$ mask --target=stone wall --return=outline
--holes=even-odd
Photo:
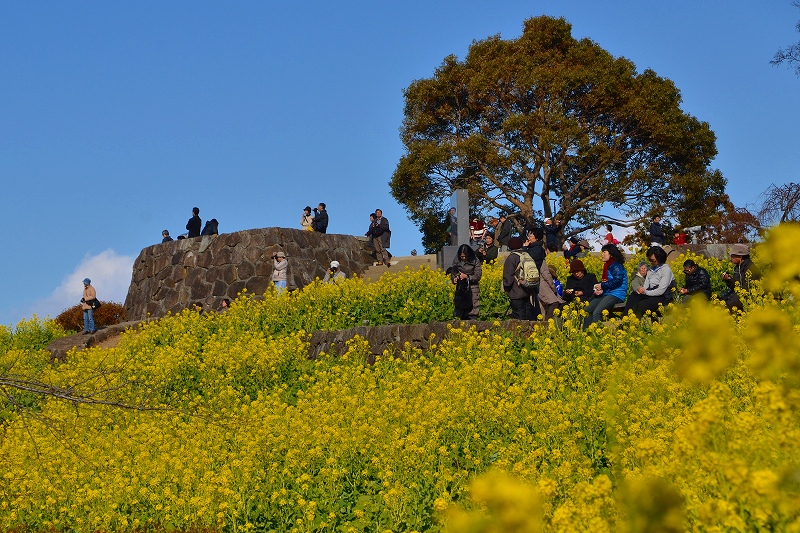
[[[265,228],[173,241],[144,248],[134,262],[131,282],[125,303],[129,320],[140,320],[149,316],[159,319],[169,312],[176,313],[199,301],[207,309],[217,309],[224,298],[233,299],[245,288],[249,294],[262,295],[270,285],[273,262],[271,258],[273,252],[284,251],[289,262],[287,283],[290,289],[301,288],[324,274],[331,261],[336,260],[341,263],[341,268],[349,277],[355,274],[360,276],[373,261],[366,239],[349,235],[323,234],[295,229],[277,228]]]
[[[314,331],[310,338],[308,358],[317,359],[322,352],[335,356],[342,355],[347,349],[347,341],[358,335],[366,340],[369,345],[369,352],[366,356],[366,362],[373,364],[376,356],[383,355],[385,350],[390,355],[399,356],[406,343],[415,348],[426,350],[433,344],[437,344],[450,336],[452,330],[448,327],[466,330],[474,326],[478,332],[493,329],[506,330],[524,338],[529,337],[538,323],[529,321],[509,319],[499,322],[483,321],[465,321],[435,322],[423,324],[393,324],[381,326],[361,326],[344,330],[328,331]]]

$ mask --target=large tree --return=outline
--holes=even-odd
[[[479,212],[507,211],[528,224],[535,224],[539,218],[557,215],[571,226],[571,234],[601,225],[607,219],[599,214],[604,206],[612,205],[621,216],[615,223],[629,226],[656,210],[666,217],[724,196],[725,179],[707,166],[716,153],[715,136],[707,124],[680,110],[681,94],[672,82],[649,70],[638,74],[633,62],[613,56],[589,39],[574,40],[569,22],[544,16],[526,20],[521,37],[506,41],[497,36],[472,43],[465,61],[448,55],[432,78],[414,81],[405,91],[405,116],[400,133],[406,149],[390,181],[393,196],[404,205],[420,228],[437,227],[430,221],[443,217],[453,189],[468,188],[472,208]]]

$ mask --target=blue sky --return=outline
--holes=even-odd
[[[381,207],[393,226],[392,251],[399,256],[421,247],[419,233],[389,194],[388,181],[403,151],[398,132],[402,119],[402,90],[414,80],[430,76],[448,53],[463,58],[471,42],[497,34],[509,39],[520,35],[524,19],[537,15],[564,16],[573,26],[573,36],[591,38],[607,50],[674,81],[684,96],[684,110],[710,123],[718,138],[715,164],[729,180],[729,193],[737,205],[751,204],[768,185],[799,180],[800,79],[789,69],[768,64],[777,49],[800,40],[795,28],[800,12],[789,0],[747,1],[497,1],[399,2],[151,2],[0,2],[0,175],[5,230],[0,255],[0,324],[12,324],[33,314],[54,316],[80,298],[82,278],[91,277],[101,299],[124,302],[133,261],[142,248],[159,241],[162,228],[181,234],[193,206],[200,207],[202,219],[218,218],[221,232],[272,226],[297,227],[303,206],[327,202],[331,219],[329,232],[363,235],[369,212]]]

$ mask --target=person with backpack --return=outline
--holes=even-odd
[[[612,244],[605,244],[601,249],[601,258],[604,263],[601,282],[594,286],[595,299],[590,302],[586,310],[588,314],[584,321],[584,328],[603,319],[603,311],[609,310],[616,305],[625,301],[628,289],[628,276],[624,264],[625,260],[624,256],[617,246]]]
[[[453,283],[456,287],[454,298],[454,317],[463,320],[477,320],[480,309],[480,292],[479,283],[482,276],[482,270],[481,263],[469,245],[462,244],[459,248],[453,263],[451,273]]]
[[[520,237],[511,237],[508,242],[510,253],[504,262],[503,273],[503,290],[508,295],[510,302],[512,319],[533,320],[533,307],[531,303],[531,292],[534,287],[529,285],[525,275],[525,266],[530,271],[530,264],[539,271],[533,260],[524,248],[524,240]]]
[[[546,255],[544,240],[544,230],[539,227],[533,227],[528,233],[528,237],[526,243],[526,251],[534,261],[538,270],[541,271]],[[532,320],[537,319],[540,314],[539,300],[538,297],[539,286],[537,285],[529,291],[532,299],[533,311]]]
[[[207,221],[200,235],[202,236],[213,235],[218,235],[218,223],[217,219],[213,218],[211,220]]]

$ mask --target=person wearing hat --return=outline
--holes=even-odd
[[[570,274],[567,278],[563,296],[564,300],[568,303],[579,297],[584,302],[590,301],[594,297],[593,290],[595,284],[597,284],[597,279],[595,274],[586,272],[584,264],[580,259],[575,259],[570,264]]]
[[[503,290],[509,296],[511,311],[511,319],[529,320],[533,320],[533,307],[531,301],[531,290],[521,285],[516,275],[520,262],[524,254],[530,258],[527,252],[524,248],[525,241],[520,237],[511,237],[508,242],[509,247],[511,252],[506,259],[503,266]]]
[[[327,271],[323,279],[323,283],[336,282],[346,279],[346,275],[341,271],[339,262],[335,260],[330,262],[330,267]]]
[[[84,320],[84,334],[92,334],[96,332],[93,314],[93,307],[88,303],[96,299],[96,289],[91,285],[91,281],[88,277],[83,280],[84,289],[83,292],[83,296],[80,302],[83,310]]]
[[[739,309],[743,309],[742,303],[735,289],[737,284],[743,290],[750,290],[750,281],[760,279],[760,272],[756,265],[751,261],[749,247],[744,244],[735,244],[731,246],[730,255],[730,259],[734,266],[733,273],[724,272],[721,277],[729,288],[720,295],[719,299],[725,301],[729,310]]]
[[[310,206],[306,206],[303,211],[303,213],[301,216],[301,226],[303,230],[313,231],[313,224],[314,218],[311,214],[312,209]]]
[[[162,231],[162,243],[173,241],[173,239],[170,235],[168,229],[167,231],[166,229]]]
[[[272,281],[273,281],[278,292],[285,290],[287,286],[287,282],[288,262],[286,258],[285,252],[281,251],[272,254],[273,264]]]
[[[496,231],[496,241],[499,247],[499,251],[504,252],[509,250],[509,241],[512,235],[512,224],[510,220],[508,220],[506,213],[500,213],[498,224]]]
[[[712,293],[711,288],[710,276],[707,270],[697,265],[691,258],[684,262],[683,267],[685,278],[685,286],[679,289],[680,294],[684,296],[686,300],[696,296],[703,295],[709,301]]]
[[[564,251],[564,255],[567,260],[570,261],[574,259],[582,258],[586,256],[591,247],[586,239],[580,239],[574,236],[569,239],[571,245],[569,249]]]

